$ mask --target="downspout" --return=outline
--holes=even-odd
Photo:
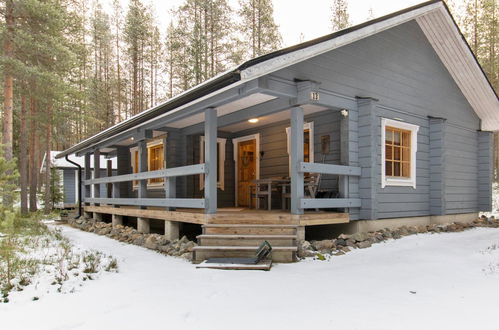
[[[65,155],[65,159],[70,163],[78,167],[78,176],[77,180],[78,184],[78,197],[79,195],[78,203],[78,215],[73,219],[77,219],[81,217],[82,215],[82,188],[81,190],[82,184],[81,179],[82,171],[82,167],[78,164],[72,161],[68,158],[68,155]]]

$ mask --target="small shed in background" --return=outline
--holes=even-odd
[[[63,194],[63,200],[53,207],[60,208],[74,208],[83,192],[83,184],[78,192],[78,167],[63,158],[57,159],[55,158],[61,151],[51,151],[51,167],[56,169],[56,172],[60,179],[59,181],[61,190]],[[111,161],[111,169],[114,175],[116,174],[117,166],[116,157],[112,158],[106,158],[103,154],[100,158],[101,169],[100,167],[101,176],[107,176],[108,167],[106,162]],[[84,156],[79,157],[72,155],[69,159],[82,167],[82,181],[85,177],[84,170]],[[46,152],[41,163],[40,173],[44,173],[46,166]],[[103,191],[104,196],[107,196],[107,186],[103,183],[100,191]],[[94,168],[91,166],[92,178],[94,177]],[[93,155],[91,157],[91,164],[94,164]]]

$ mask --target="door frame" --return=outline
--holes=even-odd
[[[256,179],[260,179],[260,132],[255,134],[249,135],[232,139],[234,151],[233,156],[234,154],[235,168],[235,207],[238,207],[238,143],[252,140],[256,140]]]

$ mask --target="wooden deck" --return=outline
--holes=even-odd
[[[348,213],[344,213],[317,211],[308,211],[301,215],[293,215],[288,212],[278,210],[272,211],[241,208],[219,208],[216,214],[206,214],[201,209],[178,209],[175,211],[169,211],[162,209],[150,207],[146,209],[140,209],[136,207],[116,207],[105,205],[100,206],[84,206],[85,212],[89,212],[105,214],[111,214],[134,217],[138,217],[182,222],[198,224],[269,224],[291,224],[301,226],[306,226],[332,224],[349,223],[349,217]]]

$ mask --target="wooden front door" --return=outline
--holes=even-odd
[[[257,164],[256,157],[256,138],[251,140],[243,141],[238,143],[237,149],[238,153],[237,175],[238,183],[237,181],[238,189],[237,197],[238,201],[238,206],[249,206],[249,201],[250,187],[251,181],[256,179],[256,168]]]

